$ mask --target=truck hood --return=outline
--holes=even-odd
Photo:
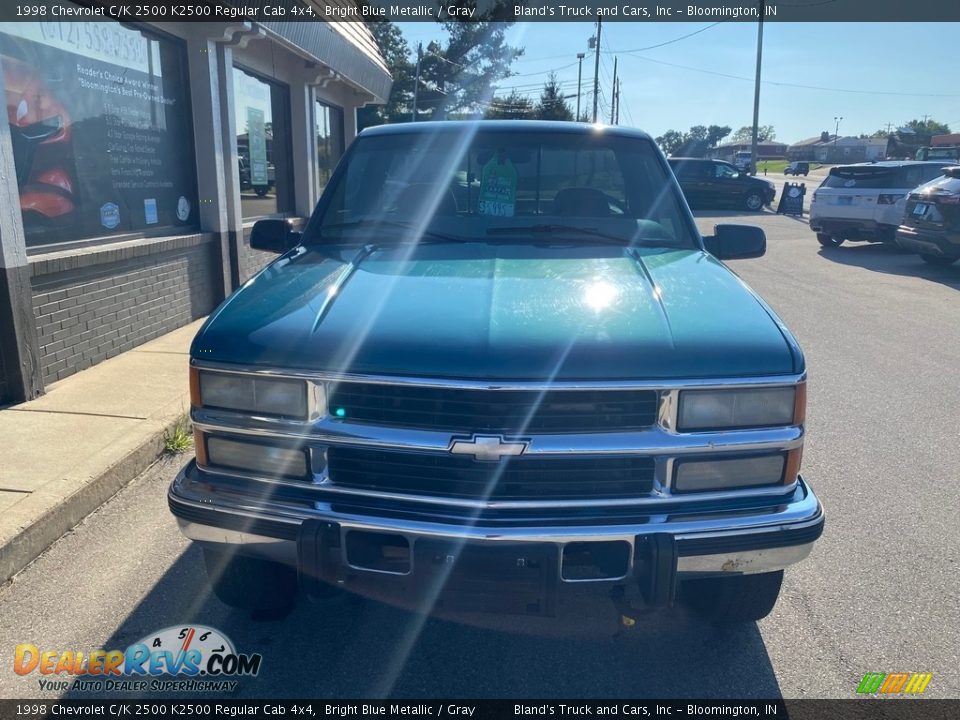
[[[196,360],[302,370],[409,376],[500,380],[549,379],[650,379],[724,377],[787,374],[802,370],[802,358],[780,321],[737,276],[711,256],[698,250],[628,249],[618,246],[551,246],[467,243],[389,247],[374,249],[301,247],[283,256],[238,290],[211,316],[195,338],[191,353]]]

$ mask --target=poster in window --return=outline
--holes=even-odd
[[[197,196],[191,122],[183,76],[182,53],[176,44],[114,22],[45,22],[41,23],[0,23],[0,54],[24,228],[28,245],[39,245],[162,227],[196,224],[193,212],[182,219],[176,208],[181,196],[195,208]]]
[[[247,117],[248,139],[249,145],[251,186],[268,186],[268,172],[267,149],[264,113],[262,109],[247,106]]]

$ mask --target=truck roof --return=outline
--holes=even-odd
[[[361,136],[380,135],[420,134],[443,132],[462,132],[469,129],[498,132],[519,133],[559,133],[581,135],[604,134],[637,138],[651,140],[650,135],[638,129],[624,127],[564,121],[516,120],[470,120],[468,121],[431,121],[390,124],[371,127],[362,131]]]

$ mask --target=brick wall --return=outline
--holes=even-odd
[[[34,309],[37,323],[44,383],[54,382],[186,324],[209,313],[222,300],[222,274],[218,240],[209,234],[142,242],[131,246],[99,250],[88,255],[68,255],[31,262]]]

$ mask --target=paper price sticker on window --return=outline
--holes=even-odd
[[[480,192],[478,202],[478,211],[481,215],[510,217],[514,216],[518,178],[517,170],[502,150],[498,150],[497,154],[483,166]]]

